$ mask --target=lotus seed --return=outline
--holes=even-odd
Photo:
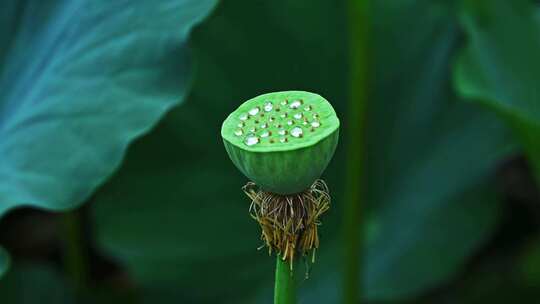
[[[313,108],[309,105],[308,105],[303,109],[306,111],[311,111],[312,109]]]
[[[261,125],[261,129],[262,127],[264,129],[268,127],[268,125],[269,124],[265,123]]]
[[[282,105],[284,106],[287,105],[288,101],[288,99],[287,101],[286,99],[282,101],[281,104]]]
[[[284,113],[279,116],[282,118],[286,118],[288,114],[286,113]]]
[[[285,137],[281,138],[280,137],[280,142],[283,143],[287,142],[289,140]]]

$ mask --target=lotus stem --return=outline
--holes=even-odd
[[[274,295],[274,304],[296,304],[296,294],[295,290],[296,288],[294,280],[294,271],[290,270],[293,268],[288,260],[282,258],[282,256],[278,254],[276,257],[275,284]]]

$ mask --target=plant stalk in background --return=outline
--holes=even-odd
[[[343,297],[346,304],[359,303],[361,296],[359,289],[361,285],[362,263],[363,216],[364,178],[364,165],[365,157],[364,153],[365,133],[365,116],[368,93],[367,61],[368,52],[367,48],[369,28],[368,15],[369,4],[368,0],[348,0],[348,12],[350,71],[350,93],[348,111],[350,124],[347,147],[347,174],[345,199],[343,236],[344,262],[343,268],[344,274],[344,284]]]
[[[88,265],[88,253],[84,241],[84,235],[83,214],[81,209],[77,209],[65,213],[61,215],[61,219],[63,231],[64,251],[63,261],[65,270],[72,283],[76,288],[77,292],[82,293],[87,290],[90,279]]]

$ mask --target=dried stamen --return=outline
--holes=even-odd
[[[259,224],[262,230],[261,238],[269,249],[270,255],[273,249],[282,256],[284,260],[288,260],[292,266],[296,253],[306,256],[311,253],[313,263],[315,259],[315,250],[319,247],[318,226],[321,225],[320,216],[330,208],[330,197],[328,189],[323,180],[317,180],[310,188],[301,193],[290,195],[280,195],[260,190],[254,183],[250,182],[243,187],[244,192],[252,201],[250,207],[250,214]]]

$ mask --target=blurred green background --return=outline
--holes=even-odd
[[[324,175],[334,200],[321,229],[321,249],[308,279],[299,284],[299,303],[342,303],[343,270],[349,268],[342,255],[348,241],[343,221],[346,202],[347,185],[365,188],[362,204],[363,227],[356,227],[364,236],[358,291],[365,303],[538,303],[540,296],[540,198],[535,177],[540,175],[540,9],[534,1],[518,0],[391,0],[369,1],[366,20],[354,20],[352,1],[172,0],[156,1],[8,1],[0,3],[0,286],[0,303],[272,303],[273,261],[260,247],[259,227],[248,215],[249,202],[240,189],[246,180],[228,160],[220,136],[221,121],[243,101],[265,92],[295,89],[317,92],[331,101],[343,124],[341,141],[334,158]],[[346,172],[352,166],[347,147],[364,137],[355,128],[351,92],[357,87],[366,88],[364,185],[348,184]],[[355,56],[366,56],[365,84],[350,81]],[[356,53],[354,39],[360,39],[365,52]],[[365,25],[363,32],[351,27]]]

